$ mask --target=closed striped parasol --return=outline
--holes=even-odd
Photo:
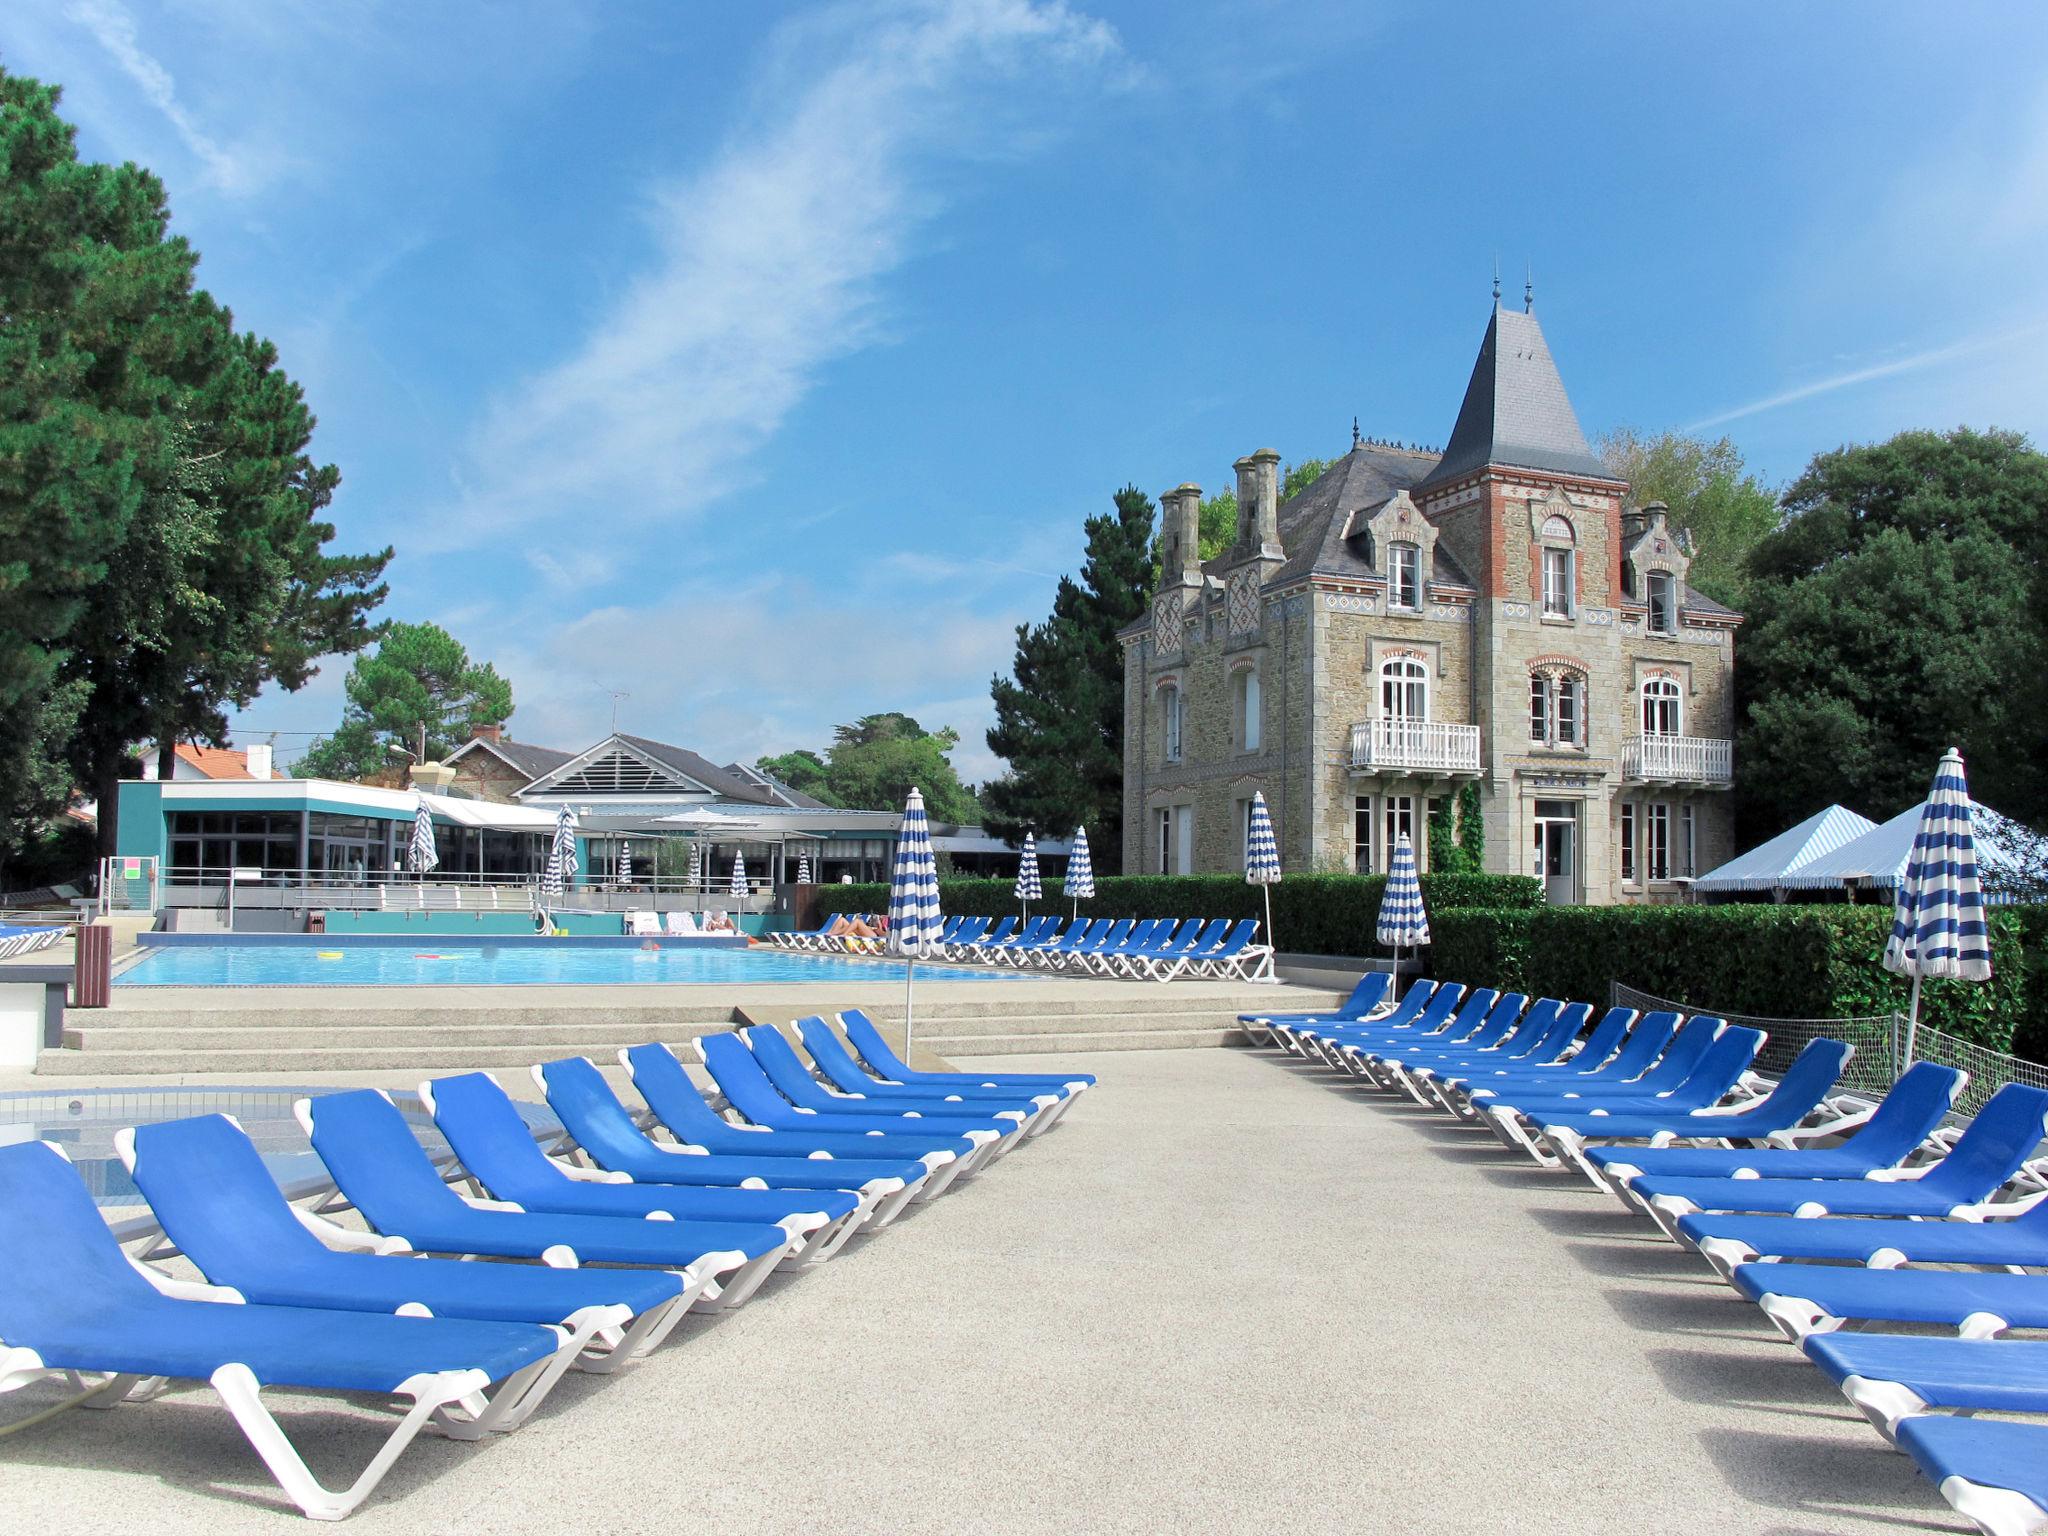
[[[743,852],[736,849],[728,894],[736,898],[744,899],[749,891]]]
[[[1409,837],[1403,833],[1397,840],[1392,855],[1388,880],[1383,892],[1376,932],[1378,941],[1394,948],[1395,973],[1398,978],[1400,949],[1417,947],[1430,942],[1429,928],[1420,890],[1413,847]]]
[[[929,958],[936,950],[942,925],[936,868],[923,799],[917,788],[910,789],[900,826],[891,879],[887,941],[888,949],[907,961],[904,1045],[907,1060],[912,1036],[914,968],[917,958]]]
[[[1014,886],[1015,895],[1023,905],[1024,918],[1028,924],[1029,903],[1042,898],[1042,885],[1035,847],[1035,836],[1027,830],[1022,847],[1019,869]]]
[[[633,874],[631,843],[621,840],[616,875],[616,882],[621,885],[631,884]]]
[[[1269,946],[1274,944],[1272,928],[1270,888],[1280,881],[1282,874],[1276,840],[1263,792],[1256,792],[1249,808],[1245,845],[1245,882],[1262,887],[1265,915],[1265,941]]]
[[[813,883],[812,867],[810,857],[807,853],[800,856],[797,875],[797,881],[801,884],[809,884]]]
[[[1091,855],[1085,827],[1076,830],[1064,880],[1064,892],[1075,900],[1074,917],[1078,918],[1078,900],[1093,899],[1096,894]]]
[[[423,797],[418,797],[407,854],[408,869],[415,874],[423,875],[437,867],[439,862],[435,836],[431,815]]]
[[[547,900],[559,900],[579,867],[576,846],[576,821],[570,809],[565,805],[558,810],[548,856],[541,883],[541,893]]]
[[[1964,764],[1960,752],[1952,747],[1941,759],[1930,795],[1924,804],[1911,855],[1896,892],[1894,922],[1882,961],[1887,970],[1911,977],[1911,1001],[1900,1071],[1914,1061],[1922,978],[1958,979],[1981,983],[1991,978],[1991,961],[1984,899],[1980,883]]]

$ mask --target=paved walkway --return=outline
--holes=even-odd
[[[1210,1050],[1097,1054],[1084,1062],[1104,1080],[1059,1129],[964,1189],[726,1318],[687,1324],[663,1352],[619,1379],[572,1378],[540,1421],[490,1446],[420,1442],[351,1525],[363,1531],[517,1530],[946,1533],[1466,1531],[1769,1533],[1959,1529],[1943,1503],[1744,1302],[1590,1188],[1532,1170],[1437,1118],[1357,1094],[1260,1053]],[[217,1532],[294,1529],[275,1490],[208,1393],[194,1392],[107,1413],[74,1413],[0,1443],[0,1530],[39,1528],[88,1508],[101,1528]],[[316,1406],[288,1415],[331,1483],[354,1476],[376,1434],[366,1412]]]

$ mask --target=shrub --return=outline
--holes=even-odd
[[[1545,907],[1506,924],[1498,913],[1445,912],[1432,917],[1434,975],[1604,1005],[1614,981],[1691,1007],[1779,1018],[1832,1018],[1906,1011],[1911,982],[1884,969],[1881,959],[1890,924],[1890,909],[1880,907],[1731,905],[1655,907]],[[1994,909],[1991,922],[1994,979],[1989,985],[1932,981],[1922,984],[1923,1023],[1997,1049],[2010,1049],[2017,1024],[2040,1011],[2039,958],[2025,956],[2017,909]]]
[[[2020,932],[2021,962],[2025,972],[2024,997],[2014,1035],[2013,1053],[2034,1062],[2048,1062],[2048,905],[2036,904],[2005,909]]]
[[[1271,891],[1273,922],[1282,949],[1294,953],[1365,957],[1385,952],[1373,936],[1386,878],[1343,874],[1286,875]],[[1263,891],[1233,875],[1099,877],[1096,898],[1083,904],[1083,915],[1141,918],[1168,917],[1264,918]],[[1482,874],[1423,875],[1420,880],[1425,906],[1530,909],[1542,903],[1541,884],[1531,877]],[[940,881],[940,906],[946,914],[999,917],[1019,912],[1010,879]],[[825,886],[818,891],[816,911],[821,921],[837,913],[886,910],[888,887],[878,884]],[[1043,911],[1064,913],[1071,909],[1060,881],[1046,881]]]

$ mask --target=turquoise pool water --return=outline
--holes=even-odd
[[[301,943],[171,945],[147,947],[146,957],[114,978],[117,986],[290,986],[711,985],[806,982],[900,982],[906,973],[901,962],[814,957],[766,949],[694,948],[685,943],[648,950],[616,944],[599,946],[544,940],[464,944],[425,938],[398,943],[367,944],[341,938]],[[943,969],[947,979],[1021,980],[1016,974],[964,967]]]

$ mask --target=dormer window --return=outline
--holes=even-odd
[[[1648,574],[1648,630],[1660,634],[1675,634],[1678,629],[1677,583],[1675,577],[1668,572],[1654,571]]]
[[[1419,550],[1417,545],[1409,543],[1390,543],[1389,548],[1388,603],[1391,609],[1418,610],[1420,605]]]

